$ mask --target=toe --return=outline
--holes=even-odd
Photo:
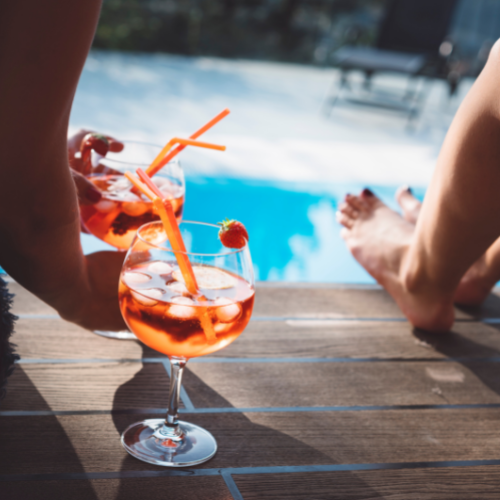
[[[359,216],[359,211],[356,209],[350,204],[346,202],[339,204],[339,211],[343,214],[351,218],[352,219],[357,219]]]
[[[421,203],[418,199],[414,197],[410,187],[406,186],[401,186],[396,192],[396,199],[402,210],[404,218],[409,222],[415,224],[417,221],[418,215],[421,207]]]
[[[347,215],[347,214],[337,210],[336,215],[336,219],[338,223],[339,223],[346,228],[350,229],[352,228],[354,223],[354,219],[353,219]]]
[[[397,190],[395,195],[396,199],[403,209],[405,205],[409,203],[414,203],[419,201],[413,196],[412,189],[408,186],[400,186]]]
[[[373,210],[383,203],[382,202],[369,188],[364,188],[366,189],[363,189],[359,196],[359,197],[364,203],[368,210]]]
[[[352,195],[348,193],[345,197],[345,202],[350,205],[353,209],[359,212],[365,211],[368,207],[366,203],[361,197]]]

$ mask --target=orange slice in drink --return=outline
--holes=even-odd
[[[220,269],[213,267],[197,265],[193,265],[192,268],[199,288],[209,290],[219,290],[233,288],[236,284],[236,280],[228,273]],[[180,269],[173,270],[172,276],[176,281],[184,283],[184,279]]]

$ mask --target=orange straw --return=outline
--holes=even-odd
[[[171,203],[167,200],[162,200],[161,193],[157,187],[150,179],[144,171],[140,168],[136,171],[145,184],[143,184],[131,174],[126,177],[140,190],[148,197],[152,195],[153,205],[159,214],[185,282],[186,287],[191,294],[198,295],[199,300],[205,302],[206,298],[200,295],[195,275],[186,252],[185,246],[179,228]],[[205,310],[201,310],[199,318],[203,330],[207,338],[208,344],[213,344],[218,340],[210,318]]]
[[[174,253],[188,290],[192,295],[198,295],[198,287],[194,273],[191,264],[187,255],[186,250],[175,216],[171,203],[167,200],[162,200],[161,196],[157,196],[149,187],[145,185],[131,173],[127,172],[125,175],[134,185],[138,189],[149,198],[153,201],[153,205],[157,210],[165,229],[170,244]],[[158,188],[150,181],[156,189]]]
[[[202,295],[199,295],[198,285],[190,262],[188,257],[175,215],[170,202],[156,197],[153,202],[153,206],[155,207],[159,214],[178,263],[185,282],[186,287],[192,295],[197,295],[200,301],[205,302],[206,298]],[[207,310],[203,308],[199,312],[200,323],[209,344],[213,344],[218,340],[210,318],[207,313]]]
[[[149,176],[140,168],[139,168],[135,170],[141,180],[154,194],[156,196],[162,199],[163,199],[164,196],[158,188],[151,180]]]
[[[230,109],[225,109],[215,117],[197,131],[190,136],[190,139],[196,139],[220,121],[230,113]],[[151,166],[146,171],[151,178],[157,171],[156,169],[152,174],[150,169],[159,157],[162,164],[162,166],[169,162],[169,161],[184,149],[185,149],[186,145],[180,145],[171,151],[163,158],[163,156],[168,150],[164,152],[162,151],[154,161]]]
[[[163,200],[156,196],[153,201],[153,205],[156,209],[160,217],[175,255],[187,288],[192,295],[197,295],[199,292],[195,276],[184,245],[171,203],[167,200]]]
[[[131,173],[129,172],[125,172],[125,177],[141,192],[151,200],[153,201],[156,196],[156,195],[136,177]]]
[[[190,139],[185,139],[174,137],[169,141],[158,155],[153,161],[151,165],[146,169],[146,173],[151,177],[157,173],[169,160],[166,160],[167,156],[165,156],[168,151],[176,144],[179,144],[185,147],[189,145],[194,146],[210,149],[225,151],[226,147],[224,146],[208,143],[197,141]]]

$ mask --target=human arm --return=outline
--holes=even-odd
[[[19,0],[0,4],[0,112],[0,265],[18,282],[57,310],[64,318],[88,328],[118,329],[124,325],[117,305],[117,282],[122,256],[114,252],[99,253],[87,258],[81,252],[79,213],[76,191],[69,168],[66,136],[73,97],[92,40],[100,9],[100,0]]]

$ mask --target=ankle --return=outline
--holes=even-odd
[[[428,266],[425,266],[417,256],[408,249],[402,256],[401,264],[399,274],[402,286],[407,294],[418,297],[418,296],[425,297],[430,300],[446,303],[451,302],[456,287],[448,284],[444,286],[435,279],[432,275],[433,273],[428,271]]]
[[[409,261],[408,255],[405,255],[402,261],[399,278],[404,292],[407,298],[405,302],[408,308],[402,307],[403,312],[412,325],[417,328],[433,332],[442,332],[449,331],[453,324],[454,320],[453,292],[440,288],[429,276],[425,269],[416,265],[416,260]]]

